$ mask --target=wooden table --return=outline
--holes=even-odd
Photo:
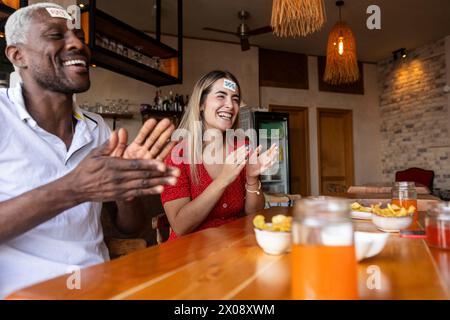
[[[369,184],[365,184],[357,186],[350,186],[348,190],[347,189],[347,193],[383,193],[390,194],[391,192],[392,187],[392,183],[367,183]],[[424,185],[417,183],[416,184],[416,190],[417,194],[431,194],[431,193],[428,187]]]
[[[248,216],[218,228],[205,230],[156,246],[148,248],[118,259],[81,270],[81,290],[68,290],[66,286],[67,276],[63,276],[20,290],[9,296],[9,299],[290,299],[290,254],[275,256],[267,255],[257,246],[252,225],[252,216]],[[450,299],[450,282],[450,251],[440,250],[431,251],[423,240],[401,238],[395,235],[391,235],[385,248],[378,256],[363,261],[358,264],[359,290],[361,299]],[[379,267],[381,284],[379,289],[369,289],[367,285],[369,271]],[[260,212],[267,216],[278,214],[292,214],[293,209],[279,207]],[[371,222],[354,221],[356,230],[376,231]]]

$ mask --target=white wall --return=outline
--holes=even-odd
[[[379,121],[379,103],[376,65],[364,64],[364,83],[365,95],[359,95],[323,92],[318,91],[317,57],[308,57],[309,83],[309,90],[261,87],[261,105],[266,108],[271,104],[308,107],[309,115],[310,161],[311,191],[313,195],[319,194],[319,185],[317,137],[317,108],[353,109],[353,127],[354,145],[355,179],[356,184],[379,182],[381,178],[381,167]]]
[[[163,91],[167,92],[170,90],[184,94],[190,94],[196,81],[203,75],[208,72],[214,70],[225,70],[229,71],[235,75],[239,81],[242,91],[241,96],[248,105],[259,105],[259,71],[258,48],[253,46],[248,51],[242,52],[240,45],[220,42],[191,39],[184,39],[183,47],[183,84],[174,86],[164,87]],[[176,49],[176,38],[170,37],[163,37],[162,40]]]

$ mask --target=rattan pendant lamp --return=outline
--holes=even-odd
[[[324,76],[324,81],[330,84],[334,85],[349,84],[358,81],[360,75],[359,72],[356,51],[356,42],[353,33],[347,24],[342,21],[341,7],[344,5],[344,1],[335,1],[339,9],[339,20],[332,29],[328,38],[327,51],[326,66]]]
[[[326,17],[323,0],[273,0],[271,22],[271,26],[275,35],[282,37],[290,37],[305,36],[319,30],[326,21]]]

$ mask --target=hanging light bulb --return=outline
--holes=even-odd
[[[338,40],[338,52],[340,56],[341,54],[341,57],[344,53],[344,45],[343,38],[341,35]]]

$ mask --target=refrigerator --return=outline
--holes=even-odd
[[[270,194],[290,194],[289,163],[289,114],[285,113],[269,112],[258,112],[253,112],[253,127],[257,130],[258,136],[257,134],[258,145],[263,144],[263,152],[275,142],[278,146],[278,161],[272,170],[261,175],[261,180],[263,191]]]

